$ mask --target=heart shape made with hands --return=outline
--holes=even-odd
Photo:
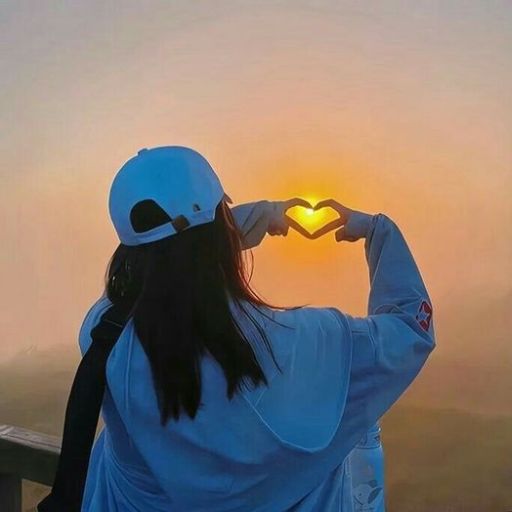
[[[345,223],[339,212],[335,210],[332,206],[325,205],[319,207],[307,208],[303,206],[292,206],[286,210],[284,215],[287,222],[290,227],[305,237],[312,240],[320,237],[340,227]],[[310,231],[313,228],[317,229]]]

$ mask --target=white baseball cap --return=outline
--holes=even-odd
[[[158,240],[178,233],[184,229],[214,221],[216,208],[223,198],[231,201],[225,193],[218,177],[208,161],[200,154],[191,148],[180,146],[162,146],[142,149],[122,166],[115,176],[110,189],[109,200],[109,212],[116,231],[121,243],[130,246],[138,245]],[[138,203],[145,200],[153,200],[168,214],[171,221],[143,232],[135,232],[130,219],[132,208]]]

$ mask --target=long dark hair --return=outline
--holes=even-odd
[[[200,405],[201,391],[200,361],[206,348],[222,367],[227,383],[227,396],[231,399],[244,383],[244,377],[249,377],[256,386],[262,382],[268,385],[266,377],[246,336],[235,319],[229,305],[230,298],[251,323],[271,354],[274,362],[281,372],[265,332],[248,309],[254,306],[274,307],[264,301],[251,287],[245,254],[242,250],[242,240],[229,207],[224,200],[216,207],[215,221],[186,229],[178,234],[157,241],[135,246],[119,245],[110,260],[105,275],[105,289],[110,302],[124,304],[133,320],[136,333],[149,360],[162,423],[166,424],[170,416],[178,421],[182,407],[193,420]],[[135,231],[142,232],[170,221],[169,216],[153,201],[142,201],[131,210],[131,221]]]

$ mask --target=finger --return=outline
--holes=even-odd
[[[306,208],[313,208],[313,206],[306,200],[302,198],[296,197],[282,202],[283,207],[283,211],[286,211],[291,208],[297,206],[302,206]]]
[[[335,232],[335,238],[337,242],[345,241],[349,242],[353,242],[357,240],[357,238],[351,237],[347,235],[346,230],[344,225],[342,228]]]
[[[329,199],[322,201],[315,205],[314,209],[319,210],[325,207],[329,207],[333,209],[338,213],[344,224],[348,221],[351,210],[336,201],[332,199]]]
[[[270,230],[269,229],[268,233],[273,236],[276,235],[280,236],[283,235],[284,232],[283,229],[279,228],[274,228],[276,229]]]
[[[277,234],[279,234],[279,229],[275,226],[269,225],[269,226],[267,231],[269,235],[273,236]]]
[[[345,240],[345,226],[342,227],[342,228],[335,232],[335,238],[337,242],[339,242]]]
[[[331,231],[344,225],[344,220],[340,218],[339,218],[330,222],[319,229],[312,234],[312,238],[315,239],[320,237]]]
[[[274,220],[271,223],[269,227],[269,231],[271,229],[275,234],[284,236],[287,234],[288,230],[288,226],[284,218],[283,219],[278,221]]]
[[[287,215],[285,214],[284,216],[289,227],[293,229],[298,232],[306,238],[311,239],[313,239],[312,235],[296,221]]]
[[[281,231],[286,230],[288,226],[283,214],[282,216],[277,218],[273,218],[271,222],[272,228],[277,231]]]
[[[318,202],[313,208],[316,210],[326,207],[330,207],[336,210],[340,208],[345,208],[339,203],[333,199],[328,199]]]

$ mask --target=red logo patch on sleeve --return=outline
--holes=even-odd
[[[416,316],[416,319],[423,330],[428,331],[430,326],[432,315],[432,307],[428,302],[424,300],[421,304],[419,308],[418,312]]]

